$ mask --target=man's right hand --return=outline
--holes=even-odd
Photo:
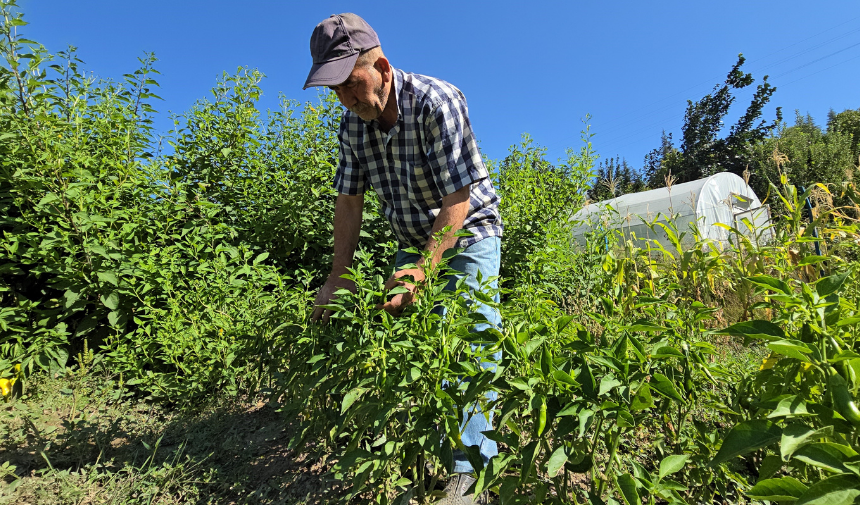
[[[355,294],[356,289],[354,282],[350,280],[341,278],[332,274],[321,288],[316,297],[314,303],[314,310],[311,317],[311,321],[315,322],[321,319],[323,324],[327,324],[333,311],[320,307],[330,303],[338,297],[334,294],[341,289],[345,289]]]

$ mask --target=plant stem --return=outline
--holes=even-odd
[[[598,491],[598,495],[602,496],[605,491],[609,481],[612,478],[610,477],[615,458],[617,447],[621,437],[621,428],[614,434],[610,449],[609,458],[604,473],[605,479],[601,480]]]
[[[592,437],[591,450],[592,454],[594,454],[599,434],[600,434],[604,418],[602,416],[598,422],[593,438]],[[595,483],[599,480],[597,475],[597,470],[596,466],[592,466],[591,473],[591,490],[593,494],[596,490],[595,487]]]

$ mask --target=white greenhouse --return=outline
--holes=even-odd
[[[616,229],[621,230],[626,239],[633,238],[643,248],[648,240],[656,240],[668,249],[671,245],[662,226],[656,225],[652,228],[648,223],[666,223],[672,215],[679,234],[685,234],[681,241],[693,242],[692,224],[697,226],[702,237],[724,245],[734,240],[733,233],[718,224],[734,227],[761,245],[772,237],[769,207],[763,205],[754,192],[741,177],[725,171],[699,180],[638,193],[628,194],[612,199],[589,204],[571,218],[573,240],[584,246],[586,235],[595,230]]]

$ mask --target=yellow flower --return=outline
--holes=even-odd
[[[0,392],[5,399],[11,394],[12,386],[14,382],[4,378],[0,380]]]

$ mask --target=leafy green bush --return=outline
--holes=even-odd
[[[587,124],[582,139],[584,144],[579,153],[568,150],[568,158],[557,167],[545,160],[546,149],[536,145],[529,135],[524,135],[521,144],[510,147],[510,154],[499,163],[496,183],[502,202],[500,209],[505,229],[502,244],[502,278],[507,280],[511,286],[538,285],[552,281],[547,271],[559,272],[565,269],[558,265],[569,250],[564,250],[568,237],[567,221],[585,201],[587,185],[592,176],[593,163],[596,157],[590,143],[590,135]]]
[[[334,194],[330,186],[337,146],[332,129],[341,111],[329,96],[303,108],[287,100],[263,122],[256,107],[261,73],[240,69],[235,76],[225,76],[214,88],[212,101],[200,101],[190,112],[175,119],[176,127],[164,140],[152,132],[155,57],[149,56],[120,83],[94,80],[84,74],[72,48],[55,56],[15,32],[24,23],[13,2],[4,2],[0,70],[0,229],[0,356],[4,363],[22,363],[30,374],[37,368],[60,372],[82,348],[101,349],[105,360],[125,380],[145,388],[153,397],[175,400],[225,389],[235,394],[238,377],[249,378],[248,366],[256,368],[256,384],[274,365],[277,328],[302,314],[295,307],[329,261]],[[377,213],[378,202],[368,197],[367,222],[361,246],[378,253],[380,268],[392,246],[391,234]]]

